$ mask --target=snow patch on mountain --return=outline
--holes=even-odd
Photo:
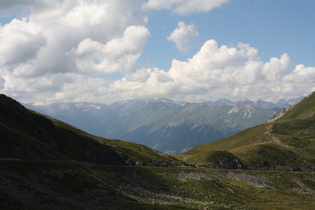
[[[233,114],[240,113],[238,112],[244,113],[243,118],[244,119],[252,117],[252,114],[254,110],[254,107],[252,105],[246,104],[238,104],[232,108],[228,113],[228,114],[232,114],[235,113]]]
[[[239,110],[239,108],[235,106],[235,107],[232,108],[228,113],[228,114],[237,113]]]
[[[172,122],[166,125],[166,127],[176,127],[184,123],[184,120],[183,119],[179,121]]]
[[[101,110],[101,106],[91,105],[88,106],[91,107],[92,107],[99,110],[100,108]]]

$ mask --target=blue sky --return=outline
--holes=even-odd
[[[273,101],[306,95],[315,90],[315,24],[315,1],[307,0],[191,0],[137,0],[133,1],[115,0],[68,1],[30,0],[2,0],[0,6],[0,91],[19,100],[38,104],[69,101],[83,101],[109,103],[125,99],[159,97],[167,97],[175,100],[200,101],[216,100],[222,98],[237,100],[248,98],[254,100],[261,99]]]
[[[270,57],[278,56],[286,52],[291,57],[293,65],[302,64],[309,66],[315,66],[315,43],[314,39],[315,35],[315,1],[304,0],[300,1],[292,0],[233,0],[228,3],[207,13],[190,14],[183,16],[174,14],[167,11],[154,11],[150,16],[148,26],[152,34],[152,36],[143,55],[143,59],[148,59],[156,66],[166,69],[170,68],[171,62],[173,58],[180,59],[186,59],[194,55],[199,49],[204,42],[210,39],[215,39],[221,45],[233,46],[240,42],[249,44],[258,49],[262,60],[268,61]],[[183,53],[177,50],[174,45],[165,39],[176,26],[180,20],[188,24],[195,24],[200,34],[199,41],[189,52]],[[166,56],[157,56],[157,54],[161,54]],[[168,49],[167,53],[165,49]]]

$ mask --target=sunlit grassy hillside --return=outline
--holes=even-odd
[[[237,161],[241,163],[238,168],[244,168],[242,164],[246,164],[245,168],[255,169],[288,170],[315,170],[315,94],[313,93],[307,97],[293,107],[284,115],[274,122],[262,124],[251,128],[246,129],[232,136],[207,144],[200,145],[190,150],[183,154],[175,156],[187,162],[203,165],[212,166],[215,160],[219,159],[224,162]],[[225,151],[225,157],[222,156],[218,157],[216,151]],[[233,154],[235,157],[231,158]]]

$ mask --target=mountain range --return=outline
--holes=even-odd
[[[315,93],[314,93],[274,117],[272,121],[258,125],[217,141],[197,146],[182,154],[176,155],[167,155],[140,144],[94,136],[63,122],[26,108],[13,99],[0,94],[0,209],[103,209],[313,209],[315,205],[315,126]]]
[[[281,100],[277,103],[273,103],[260,100],[254,102],[247,99],[242,101],[235,102],[225,99],[218,100],[214,102],[193,103],[173,101],[165,98],[155,98],[157,99],[129,100],[114,103],[109,105],[93,103],[57,103],[33,107],[35,106],[25,105],[28,107],[50,116],[68,123],[77,127],[94,135],[115,139],[121,139],[132,142],[143,144],[159,151],[170,154],[184,152],[197,145],[207,143],[225,137],[229,136],[249,127],[257,125],[266,121],[279,111],[289,106],[300,99]]]

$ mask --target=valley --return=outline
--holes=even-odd
[[[195,147],[182,154],[168,155],[157,151],[141,144],[95,136],[61,121],[26,108],[13,99],[0,94],[0,134],[1,138],[0,159],[0,209],[7,209],[199,209],[313,209],[315,205],[315,150],[314,115],[315,93],[304,99],[273,122],[258,125],[222,139]]]
[[[242,101],[235,102],[225,99],[218,100],[214,102],[192,103],[180,101],[174,101],[164,98],[155,98],[157,99],[127,100],[111,104],[81,103],[57,103],[33,107],[29,105],[26,106],[52,117],[66,122],[94,135],[114,139],[120,139],[132,142],[143,144],[161,152],[169,154],[182,153],[198,145],[210,142],[236,133],[242,130],[265,122],[278,112],[289,106],[299,99],[294,99],[286,101],[281,99],[278,103],[273,103],[260,100],[254,102],[247,99]]]

